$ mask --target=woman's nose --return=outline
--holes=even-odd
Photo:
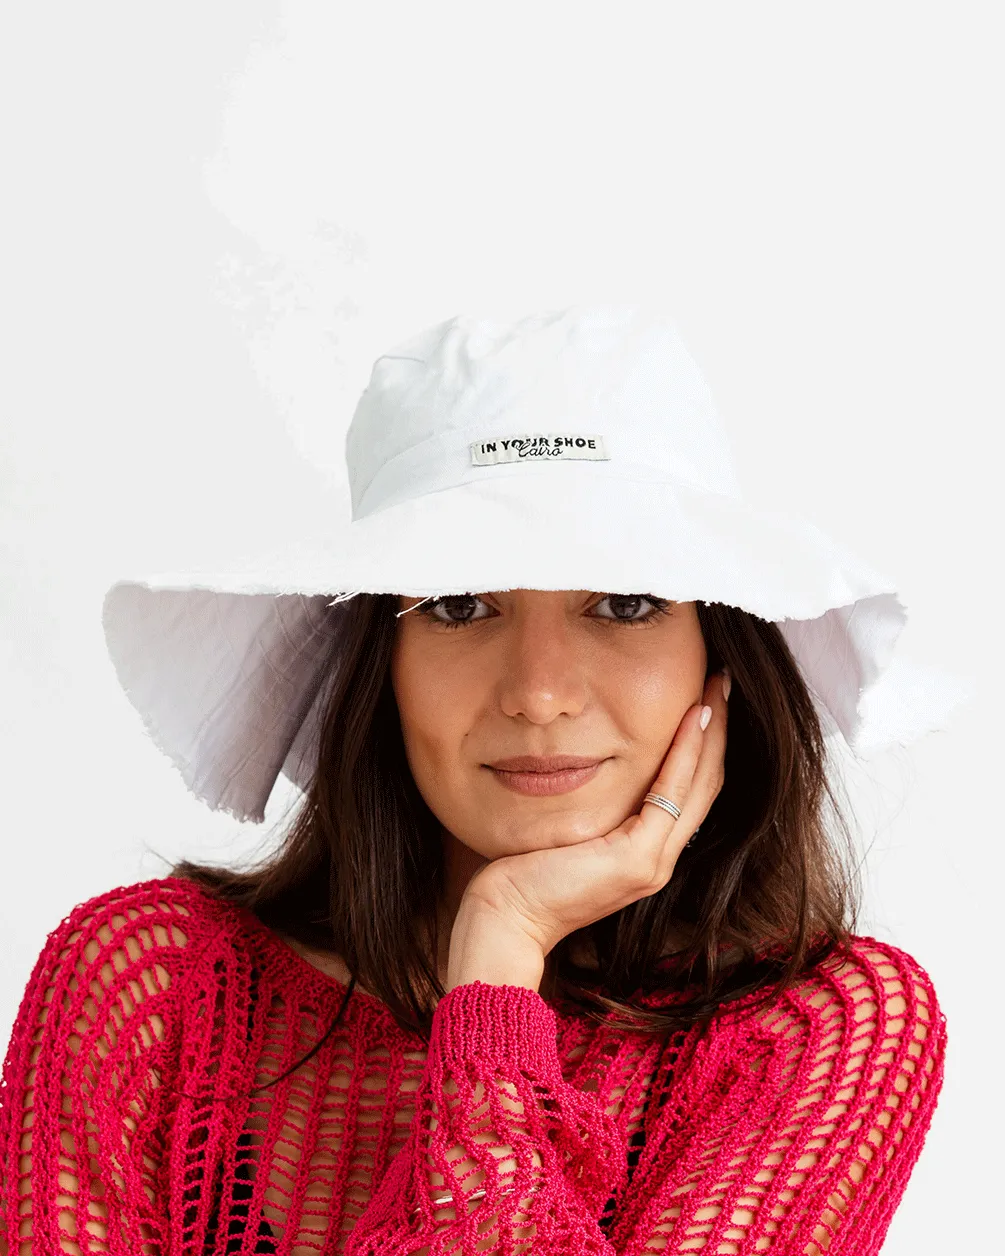
[[[507,628],[508,638],[501,654],[501,673],[498,679],[499,704],[505,714],[512,717],[522,716],[534,723],[548,723],[559,715],[578,715],[586,704],[589,687],[586,660],[576,648],[575,635],[570,629],[564,614],[544,613],[515,617]]]

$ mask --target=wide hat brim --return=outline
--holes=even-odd
[[[855,754],[871,754],[938,728],[968,693],[960,677],[895,658],[895,645],[906,623],[906,611],[891,582],[807,521],[662,479],[601,479],[592,468],[579,467],[529,509],[526,478],[501,477],[426,493],[311,537],[246,553],[220,570],[147,573],[121,578],[105,594],[102,617],[107,647],[120,683],[152,739],[179,770],[186,785],[207,806],[259,823],[280,773],[305,790],[314,772],[323,672],[346,607],[344,596],[363,591],[418,596],[525,588],[650,593],[680,601],[723,602],[778,624],[796,659],[829,736],[840,735]],[[330,517],[337,519],[341,507],[334,493]]]

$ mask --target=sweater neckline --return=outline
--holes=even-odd
[[[291,947],[276,930],[267,925],[249,908],[234,903],[224,904],[235,912],[268,952],[281,971],[302,976],[311,984],[317,993],[336,994],[339,1004],[347,996],[348,986],[333,975],[323,971]],[[373,1014],[400,1028],[393,1012],[382,999],[357,987],[353,988],[346,1010],[346,1016],[351,1015],[353,1007],[369,1007]],[[199,884],[186,878],[172,878],[183,882],[186,888],[194,890],[208,898],[217,906],[221,901]],[[560,1008],[550,1000],[545,1000],[559,1018],[562,1014]]]
[[[319,989],[330,993],[334,990],[340,1003],[348,991],[348,986],[333,975],[324,972],[295,950],[273,929],[265,924],[247,908],[237,908],[250,919],[250,924],[261,936],[282,970],[304,974]],[[383,1000],[357,987],[353,989],[346,1011],[348,1015],[354,1003],[371,1008],[373,1013],[401,1029],[392,1011]],[[553,1002],[545,1001],[559,1019],[562,1015],[560,1009]]]
[[[332,974],[323,971],[299,953],[275,930],[263,922],[248,909],[241,908],[242,913],[249,918],[252,926],[264,940],[274,957],[278,959],[280,966],[305,976],[316,986],[329,992],[334,991],[341,1002],[349,992],[349,987]],[[370,1007],[389,1019],[394,1020],[393,1012],[382,999],[354,986],[348,1006],[358,1002]]]

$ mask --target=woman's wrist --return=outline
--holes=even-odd
[[[488,984],[522,986],[537,992],[544,972],[545,956],[538,944],[490,910],[462,902],[452,927],[445,994],[457,986],[477,981]]]

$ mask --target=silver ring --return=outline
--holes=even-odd
[[[681,811],[679,807],[669,799],[659,794],[650,792],[646,794],[644,802],[650,802],[668,812],[676,819],[680,818]]]

